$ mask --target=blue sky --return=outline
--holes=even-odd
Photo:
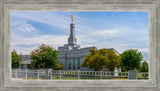
[[[25,54],[29,54],[32,50],[36,48],[43,43],[46,44],[53,46],[56,50],[58,46],[62,46],[67,43],[67,38],[69,37],[70,29],[71,18],[71,14],[73,14],[74,21],[76,30],[75,33],[79,46],[80,44],[83,49],[83,47],[96,46],[98,49],[103,48],[114,48],[120,53],[128,49],[137,49],[142,52],[143,55],[145,60],[148,60],[148,12],[12,12],[12,49],[14,49],[19,53]]]

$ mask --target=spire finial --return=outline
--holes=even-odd
[[[73,13],[71,16],[72,21],[73,23]]]

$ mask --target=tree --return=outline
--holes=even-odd
[[[120,54],[121,62],[122,69],[123,67],[125,71],[139,69],[141,61],[142,61],[143,57],[140,51],[139,53],[138,50],[130,49],[131,50],[127,50]]]
[[[33,51],[32,51],[30,56],[31,60],[33,60],[31,63],[32,68],[37,69],[47,69],[48,68],[57,69],[57,64],[59,63],[58,58],[58,54],[59,54],[57,50],[53,49],[54,48],[48,45],[42,44],[42,45],[38,47],[38,48]]]
[[[91,49],[89,54],[85,57],[84,61],[81,65],[81,67],[87,67],[91,69],[94,69],[95,71],[106,70],[112,70],[110,71],[114,70],[115,67],[119,65],[119,60],[120,60],[119,56],[115,54],[112,50],[107,51],[106,49],[94,50],[96,49]]]
[[[147,62],[145,61],[143,62],[142,63],[140,67],[140,72],[148,72],[149,67]]]
[[[12,52],[12,69],[15,69],[19,67],[19,61],[23,61],[22,60],[21,54],[20,56],[14,49]]]
[[[111,50],[110,49],[107,53],[107,56],[109,60],[109,64],[108,65],[109,71],[114,71],[114,68],[119,66],[120,64],[120,57]]]

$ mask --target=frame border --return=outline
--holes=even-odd
[[[92,0],[70,0],[66,1],[62,0],[48,0],[44,1],[40,0],[14,0],[16,1],[10,0],[6,0],[4,1],[0,1],[0,55],[0,73],[1,71],[0,78],[0,90],[12,90],[10,89],[17,91],[17,89],[20,90],[33,90],[35,91],[36,87],[39,90],[49,90],[47,91],[53,90],[57,91],[58,90],[81,90],[79,89],[88,90],[93,90],[91,91],[98,90],[115,90],[113,91],[122,90],[131,90],[131,91],[135,90],[139,91],[140,90],[144,90],[148,91],[153,90],[158,90],[159,86],[160,78],[159,73],[160,75],[160,67],[156,65],[160,64],[160,41],[157,41],[160,39],[159,24],[159,15],[160,17],[159,9],[159,5],[160,1],[158,0],[104,0],[98,0],[100,1]],[[35,80],[31,81],[27,80],[24,81],[14,80],[11,79],[11,29],[11,12],[14,11],[29,11],[27,10],[32,11],[148,11],[149,13],[149,60],[151,60],[149,65],[150,67],[149,73],[150,75],[149,80],[145,81],[131,80],[123,81],[125,80],[97,80],[99,81],[93,80],[60,80],[62,81],[56,80],[49,81],[45,80],[40,81]]]

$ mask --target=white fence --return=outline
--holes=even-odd
[[[43,70],[37,70],[21,69],[13,69],[12,72],[12,78],[27,80],[33,80],[31,79],[37,80],[41,80],[45,79],[50,80],[90,80],[88,79],[95,80],[101,80],[101,79],[105,80],[109,79],[114,80],[128,80],[128,72],[121,72],[105,71],[83,71],[77,70],[79,71],[63,70],[53,70],[49,69]],[[148,72],[137,72],[137,74],[135,75],[137,75],[136,79],[143,80],[148,79]]]

